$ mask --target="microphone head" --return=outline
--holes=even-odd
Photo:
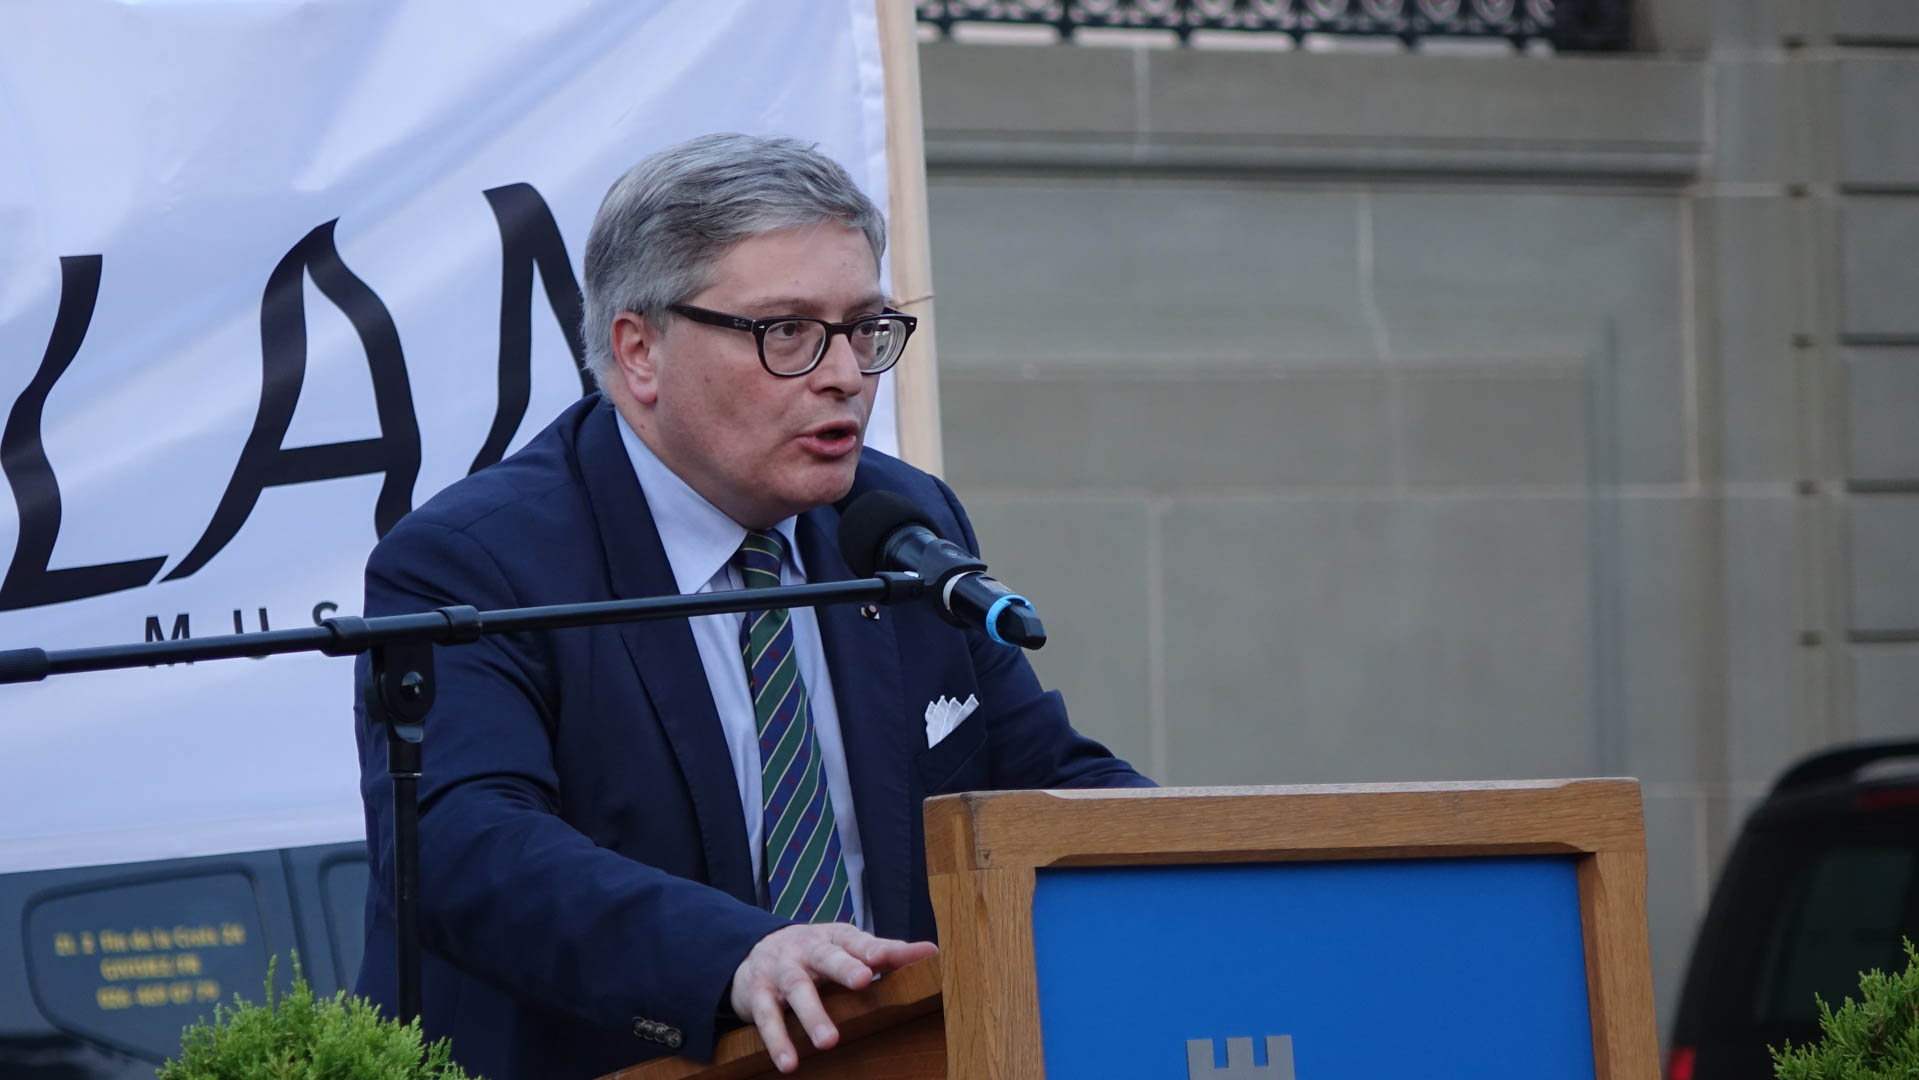
[[[894,532],[905,525],[920,525],[937,534],[937,530],[929,516],[910,500],[894,492],[883,490],[873,490],[859,496],[848,505],[842,514],[837,536],[838,546],[842,558],[857,578],[872,577],[881,567],[883,544]]]

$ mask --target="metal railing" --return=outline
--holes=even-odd
[[[1170,31],[1184,44],[1191,44],[1196,32],[1286,34],[1299,43],[1309,35],[1397,38],[1410,47],[1426,39],[1505,40],[1522,49],[1540,42],[1560,51],[1618,51],[1628,48],[1630,0],[919,0],[919,21],[938,26],[942,37],[951,39],[955,26],[967,24],[1012,24],[1053,27],[1062,41],[1072,41],[1077,31],[1094,28]]]

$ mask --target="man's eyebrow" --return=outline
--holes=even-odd
[[[770,315],[785,314],[806,314],[826,309],[817,299],[788,296],[774,296],[763,298],[755,298],[740,302],[740,307],[745,311],[764,312]],[[877,309],[889,305],[889,299],[885,294],[876,292],[848,306],[849,310],[867,308]]]

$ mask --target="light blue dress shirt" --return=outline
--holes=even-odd
[[[709,502],[656,457],[621,418],[619,429],[681,594],[741,589],[741,577],[731,561],[749,531]],[[743,614],[698,616],[689,621],[730,755],[748,836],[749,852],[762,906],[765,902],[761,769],[756,720],[739,642]],[[826,665],[816,617],[812,608],[798,607],[789,610],[801,677],[805,683],[842,848],[856,926],[871,931],[863,879],[864,862],[832,683]],[[795,517],[774,526],[786,542],[789,558],[782,568],[782,585],[804,584],[807,580],[795,536]]]

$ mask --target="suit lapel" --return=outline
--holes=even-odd
[[[908,806],[913,727],[903,710],[900,658],[891,618],[867,619],[851,604],[833,604],[815,610],[833,688],[865,865],[864,881],[875,934],[884,937],[902,937],[909,931],[909,868],[919,865],[907,814],[917,814],[918,806]],[[838,514],[828,506],[800,515],[795,530],[809,582],[850,580],[853,576],[837,552]]]
[[[684,618],[619,624],[618,631],[656,718],[668,738],[690,793],[707,863],[710,884],[753,906],[757,901],[746,832],[728,749],[690,626]],[[671,568],[616,424],[621,422],[610,405],[602,402],[582,423],[578,442],[579,466],[607,555],[613,596],[622,599],[671,594],[675,587]]]

